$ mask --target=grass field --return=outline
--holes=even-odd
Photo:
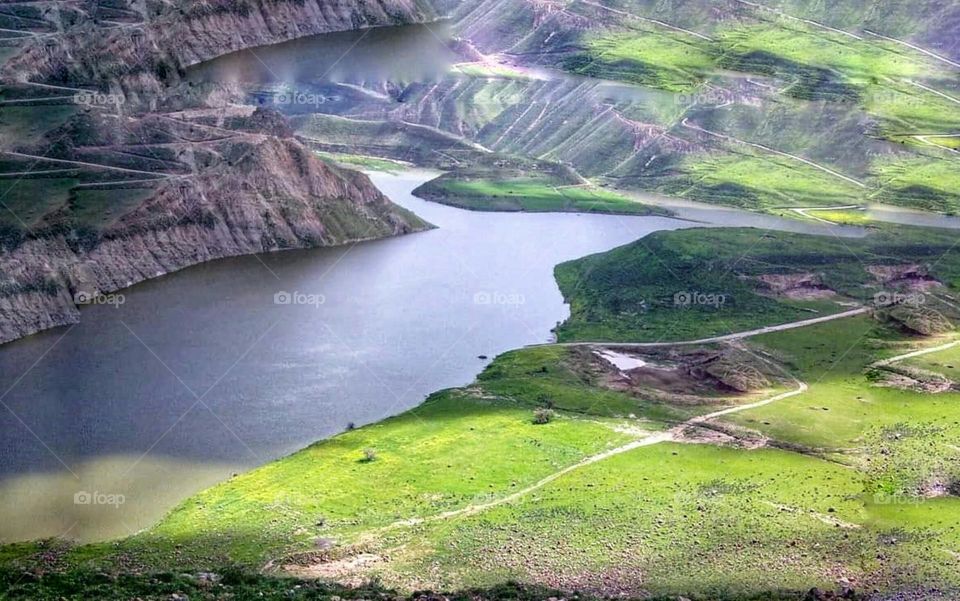
[[[561,341],[585,340],[651,341],[688,339],[724,334],[836,312],[851,304],[867,303],[885,287],[866,270],[869,265],[902,264],[930,260],[942,282],[955,286],[960,270],[960,257],[952,248],[951,233],[887,227],[861,240],[843,240],[805,235],[765,232],[753,229],[721,230],[695,229],[654,235],[612,251],[559,265],[556,269],[557,280],[571,308],[571,317],[556,330]],[[767,285],[758,278],[772,276],[783,281]]]
[[[360,155],[315,151],[314,154],[320,158],[335,165],[349,168],[373,171],[380,171],[390,173],[395,173],[403,170],[409,168],[409,164],[382,158]]]
[[[784,207],[835,206],[858,203],[862,197],[862,190],[853,184],[794,160],[773,156],[732,154],[690,158],[681,167],[687,175],[684,179],[670,186],[669,192],[698,201],[741,207],[754,210],[771,211]]]
[[[873,172],[880,188],[873,200],[923,210],[951,214],[960,213],[960,160],[948,159],[916,159],[879,160],[874,163]]]
[[[960,499],[951,491],[960,478],[956,456],[960,434],[960,393],[931,394],[875,385],[868,367],[876,361],[950,340],[953,334],[931,339],[900,330],[878,313],[757,337],[730,347],[783,373],[784,383],[695,405],[684,398],[625,388],[589,349],[545,345],[502,354],[468,387],[437,392],[420,407],[379,423],[346,432],[220,484],[185,501],[154,528],[120,541],[75,547],[58,543],[32,543],[0,547],[0,564],[12,574],[52,569],[53,576],[13,584],[23,598],[54,598],[133,591],[145,599],[197,590],[197,573],[213,571],[224,579],[203,585],[209,594],[275,594],[280,581],[290,585],[289,598],[327,598],[333,593],[319,585],[252,575],[270,561],[268,572],[357,583],[369,579],[398,591],[479,589],[489,595],[524,596],[498,588],[509,581],[589,594],[702,599],[804,599],[809,588],[893,591],[921,586],[958,587],[955,553],[960,552]],[[735,250],[756,247],[743,261],[753,269],[787,268],[808,269],[817,256],[824,283],[849,291],[861,289],[863,268],[858,259],[841,260],[843,242],[793,234],[757,238],[755,230],[679,230],[646,239],[659,253],[654,261],[635,244],[576,263],[592,267],[573,309],[576,316],[616,291],[644,290],[630,278],[654,274],[652,263],[706,286]],[[863,243],[861,258],[893,260],[938,251],[948,236],[931,230],[896,235],[882,230]],[[692,416],[765,399],[771,403],[710,420],[706,439],[687,438]],[[774,323],[798,308],[761,296],[750,303],[773,303],[773,312],[742,315],[756,325]],[[676,334],[707,336],[717,324],[708,319],[692,319]],[[958,272],[950,256],[930,272],[956,286]],[[959,355],[953,350],[916,361],[940,369]],[[624,335],[636,328],[629,314],[617,313],[611,330]],[[128,565],[154,577],[150,585],[129,574]],[[602,297],[581,296],[599,281]],[[807,383],[808,391],[786,384],[787,378]]]
[[[429,200],[473,210],[489,211],[568,212],[629,214],[649,215],[666,213],[658,208],[643,204],[613,191],[589,184],[581,184],[578,180],[549,172],[523,171],[516,169],[469,169],[448,173],[425,184],[416,190],[416,194]]]
[[[877,116],[883,120],[882,132],[892,140],[897,141],[901,132],[934,133],[954,134],[960,127],[960,104],[943,97],[930,91],[902,81],[883,81],[865,86],[863,94],[863,106],[868,113]],[[947,147],[952,147],[947,137]]]
[[[0,223],[21,229],[32,228],[49,213],[66,205],[70,196],[70,190],[77,182],[77,178],[22,178],[14,176],[0,179],[0,199],[7,208],[0,213]]]
[[[144,187],[142,188],[85,189],[75,191],[70,206],[70,217],[74,223],[81,227],[94,229],[99,231],[108,227],[127,212],[141,205],[141,203],[155,193],[154,188]]]
[[[475,586],[512,579],[550,582],[563,589],[596,590],[604,589],[632,596],[643,590],[655,596],[684,595],[702,599],[777,598],[776,590],[786,599],[813,586],[832,587],[831,568],[835,568],[839,557],[857,558],[869,552],[869,542],[818,518],[828,516],[842,521],[859,519],[860,508],[855,498],[861,490],[854,475],[844,468],[801,455],[772,450],[751,452],[706,446],[668,444],[632,451],[579,470],[523,499],[456,522],[430,525],[386,537],[382,544],[392,555],[391,573],[383,576],[386,582],[418,579],[445,589],[461,582]],[[857,578],[860,566],[841,568],[848,576]]]
[[[28,146],[39,141],[42,136],[51,130],[62,125],[71,117],[79,111],[79,106],[71,104],[58,105],[22,106],[15,105],[4,106],[0,114],[0,149],[8,149],[14,147]]]
[[[771,53],[797,63],[829,68],[841,73],[853,83],[859,84],[885,78],[898,79],[909,79],[943,72],[936,63],[918,53],[906,53],[891,43],[873,40],[855,40],[842,35],[796,24],[781,22],[735,28],[725,31],[719,37],[719,44],[725,53],[747,54],[755,52]]]
[[[810,216],[838,224],[860,226],[866,226],[874,222],[864,210],[811,210],[806,212]]]
[[[9,59],[15,55],[20,50],[15,47],[10,47],[0,46],[0,67]]]
[[[605,79],[619,80],[674,92],[688,92],[700,85],[714,68],[714,61],[709,48],[704,42],[686,35],[650,28],[592,34],[583,41],[583,51],[565,59],[563,67],[574,73]]]

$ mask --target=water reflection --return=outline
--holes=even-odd
[[[445,42],[450,39],[448,24],[442,22],[426,25],[411,25],[384,27],[311,36],[273,45],[238,51],[192,67],[187,70],[187,80],[200,83],[220,82],[227,83],[265,84],[290,82],[315,83],[330,81],[359,84],[365,82],[402,82],[430,80],[442,76],[456,58]]]

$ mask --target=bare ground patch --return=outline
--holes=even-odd
[[[597,385],[628,393],[641,398],[683,406],[730,403],[738,403],[745,395],[768,389],[777,377],[769,372],[769,367],[752,355],[732,345],[715,348],[666,347],[661,349],[627,350],[612,345],[608,348],[589,350],[578,349],[573,352],[574,370],[584,375]]]
[[[903,264],[899,265],[874,265],[866,267],[867,271],[881,284],[887,287],[896,289],[921,292],[936,288],[943,287],[942,283],[931,275],[926,267],[918,264]]]
[[[931,394],[938,394],[958,390],[958,384],[942,374],[935,372],[912,367],[897,365],[886,365],[874,369],[870,375],[876,385]]]
[[[754,430],[738,425],[711,420],[693,425],[683,426],[676,431],[673,440],[676,442],[694,444],[706,444],[730,446],[747,450],[752,450],[765,447],[769,442],[769,438]]]
[[[762,285],[764,291],[771,296],[787,298],[793,300],[815,300],[833,297],[837,295],[835,291],[824,284],[820,275],[808,272],[795,274],[765,274],[756,278]]]
[[[283,573],[297,578],[334,580],[348,586],[360,586],[369,580],[369,570],[374,567],[385,563],[388,558],[366,551],[338,558],[315,556],[304,557],[282,566]]]

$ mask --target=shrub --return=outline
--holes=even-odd
[[[377,453],[375,449],[371,448],[365,448],[363,451],[364,458],[363,456],[362,462],[367,463],[375,461],[377,458]]]
[[[539,425],[546,424],[552,421],[555,415],[554,410],[547,408],[539,408],[534,411],[533,423]]]

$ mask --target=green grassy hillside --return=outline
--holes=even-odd
[[[609,252],[562,264],[556,268],[557,280],[571,308],[571,317],[556,330],[561,340],[661,341],[686,339],[724,334],[842,311],[856,305],[875,303],[876,295],[920,285],[925,278],[941,285],[925,290],[924,300],[953,302],[960,282],[960,257],[951,232],[904,227],[885,227],[862,239],[844,239],[746,229],[698,229],[656,234]],[[910,280],[886,282],[870,269],[885,265],[915,266],[919,284]],[[950,311],[948,304],[939,308]]]

